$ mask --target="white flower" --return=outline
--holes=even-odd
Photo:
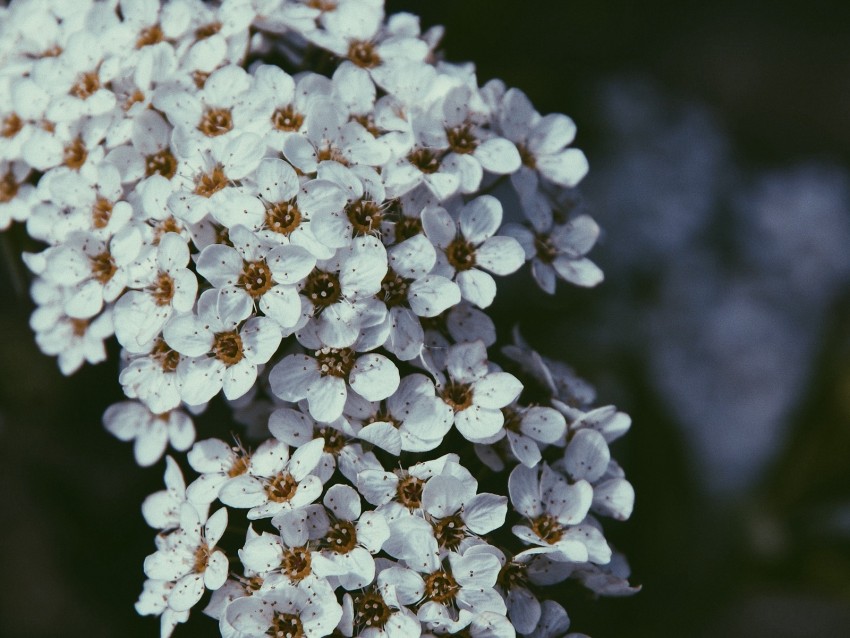
[[[533,174],[538,173],[545,179],[560,186],[571,188],[577,185],[588,171],[587,159],[581,150],[566,147],[574,140],[576,128],[571,118],[562,114],[550,114],[542,117],[533,107],[525,94],[520,90],[513,88],[506,91],[502,97],[495,120],[500,133],[516,144],[524,167],[513,176],[514,180],[529,180]]]
[[[562,414],[553,408],[542,406],[531,406],[527,407],[509,406],[504,409],[506,438],[514,455],[520,462],[529,467],[535,466],[542,459],[540,449],[547,444],[556,443],[564,435],[566,428],[566,422]]]
[[[193,505],[186,503],[180,509],[180,528],[165,538],[163,547],[145,559],[145,573],[149,578],[176,582],[168,597],[168,606],[176,611],[187,611],[199,601],[205,589],[215,590],[224,583],[227,577],[229,563],[225,553],[214,547],[225,531],[227,524],[227,508],[219,509],[202,524],[201,518]]]
[[[441,397],[455,412],[454,425],[466,439],[474,442],[483,441],[495,436],[501,438],[504,416],[501,409],[515,400],[522,390],[522,384],[510,373],[490,370],[487,359],[487,351],[482,341],[459,344],[450,347],[446,363],[447,377],[439,384],[438,391]]]
[[[183,379],[182,398],[189,406],[207,402],[222,388],[227,399],[235,399],[245,394],[253,385],[257,376],[257,366],[266,363],[276,351],[281,339],[280,328],[274,320],[264,317],[253,317],[238,326],[251,312],[250,297],[235,294],[226,290],[206,290],[198,300],[197,315],[190,314],[176,317],[167,323],[163,332],[166,342],[175,350],[191,358],[180,362],[178,371]]]
[[[380,354],[364,354],[358,357],[354,349],[325,347],[315,351],[315,357],[296,353],[286,357],[272,369],[269,378],[273,394],[284,400],[296,402],[306,398],[311,416],[318,421],[328,423],[338,418],[343,412],[349,389],[367,400],[378,401],[387,398],[397,389],[400,380],[398,370],[391,360]]]
[[[165,414],[155,413],[136,401],[125,401],[111,405],[104,414],[103,421],[107,430],[122,441],[134,440],[134,455],[137,463],[141,466],[148,466],[157,462],[162,456],[169,442],[176,451],[187,451],[195,439],[195,429],[190,417],[184,413],[176,410]]]
[[[186,313],[192,310],[197,295],[198,283],[194,274],[186,267],[189,262],[189,251],[187,241],[178,234],[169,232],[162,236],[155,250],[155,261],[149,257],[142,271],[136,273],[129,285],[134,289],[127,292],[116,302],[114,311],[117,340],[128,350],[135,353],[142,352],[159,333],[173,313]]]
[[[540,193],[524,193],[522,197],[523,209],[531,224],[530,228],[516,224],[506,224],[502,229],[503,233],[516,239],[523,247],[526,259],[532,261],[532,273],[539,286],[547,293],[554,294],[557,276],[578,286],[591,287],[600,283],[604,277],[602,271],[586,256],[597,240],[600,230],[595,221],[587,215],[580,215],[568,220],[556,222],[552,207]]]
[[[593,489],[587,481],[581,480],[571,483],[544,463],[538,468],[529,468],[523,465],[517,466],[511,473],[508,487],[513,508],[528,520],[528,525],[515,525],[512,530],[518,538],[537,547],[521,552],[518,556],[544,553],[554,560],[570,562],[592,562],[604,564],[610,560],[611,552],[600,533],[594,526],[580,525],[585,519],[593,499]]]
[[[460,210],[458,223],[454,221],[447,211],[441,208],[429,209],[423,212],[422,221],[427,237],[439,248],[437,265],[432,273],[456,280],[463,298],[481,308],[486,308],[492,303],[496,293],[496,282],[485,270],[498,275],[506,275],[516,271],[524,262],[524,253],[518,242],[512,237],[494,236],[502,221],[502,206],[495,197],[484,195],[471,201]]]
[[[285,510],[297,509],[316,500],[322,492],[322,481],[311,473],[318,463],[324,443],[324,439],[316,439],[294,451],[290,457],[287,444],[269,438],[251,456],[245,472],[223,482],[218,497],[223,503],[232,507],[249,509],[247,517],[252,520],[272,517]]]
[[[286,638],[290,636],[302,636],[306,638],[320,638],[331,633],[341,617],[342,611],[330,587],[322,581],[316,581],[306,587],[283,584],[261,594],[235,600],[226,609],[220,623],[222,638]]]

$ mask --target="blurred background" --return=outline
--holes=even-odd
[[[596,386],[600,403],[614,403],[633,416],[633,430],[613,448],[638,493],[635,513],[628,523],[608,523],[606,535],[627,555],[642,592],[631,598],[593,601],[571,589],[562,592],[574,629],[594,636],[836,638],[850,635],[850,127],[850,3],[834,1],[784,2],[552,2],[541,0],[388,0],[388,10],[417,12],[425,26],[444,24],[446,59],[476,62],[481,83],[495,77],[524,90],[541,113],[564,112],[574,118],[592,170],[581,186],[579,206],[599,222],[605,234],[590,256],[606,272],[606,282],[591,291],[560,285],[555,298],[538,291],[525,272],[505,282],[494,310],[503,336],[517,320],[509,302],[521,295],[527,312],[518,325],[535,348],[565,361]],[[32,308],[17,251],[24,233],[16,228],[2,236],[0,346],[0,566],[5,582],[0,600],[0,630],[7,637],[158,635],[156,620],[137,617],[132,607],[143,582],[142,561],[155,548],[139,511],[144,496],[161,488],[162,464],[146,470],[134,466],[131,447],[114,439],[100,426],[102,411],[122,396],[116,380],[117,358],[64,379],[53,360],[39,354],[26,323]],[[176,630],[175,636],[213,635],[212,622],[200,618]],[[199,422],[204,437],[226,412],[214,409]]]

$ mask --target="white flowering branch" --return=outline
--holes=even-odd
[[[472,66],[437,61],[438,28],[422,34],[413,14],[385,17],[382,0],[64,1],[22,0],[0,10],[0,116],[0,227],[18,221],[46,248],[23,256],[34,276],[32,326],[43,352],[57,356],[63,374],[105,359],[104,341],[114,335],[122,348],[121,384],[129,400],[109,407],[103,419],[110,433],[134,443],[139,465],[154,465],[171,445],[198,475],[187,485],[178,461],[166,456],[165,488],[142,505],[146,521],[159,532],[137,611],[161,617],[161,636],[167,636],[211,590],[204,613],[218,620],[222,637],[331,635],[414,638],[419,635],[562,636],[570,622],[551,586],[571,577],[598,594],[630,594],[627,570],[606,541],[597,517],[629,518],[635,495],[607,446],[630,427],[629,418],[612,407],[591,408],[592,392],[568,370],[519,343],[504,349],[507,372],[491,360],[497,332],[485,311],[497,296],[496,280],[531,262],[533,275],[545,292],[554,293],[558,277],[584,287],[600,283],[602,272],[586,257],[600,231],[588,215],[571,216],[558,202],[588,171],[584,154],[571,146],[576,126],[563,114],[540,116],[523,93],[495,81],[479,88]],[[193,420],[220,392],[253,426],[253,447],[196,437]],[[524,222],[504,225],[498,185],[512,188],[521,202]],[[316,50],[331,67],[325,76],[313,65]],[[526,397],[529,382],[543,390]]]

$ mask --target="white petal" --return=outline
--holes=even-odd
[[[456,278],[462,297],[479,308],[486,308],[490,306],[495,298],[496,292],[496,285],[492,276],[485,272],[475,269],[459,272]]]
[[[479,161],[484,169],[490,172],[501,175],[512,173],[516,171],[520,168],[522,161],[519,153],[515,145],[509,140],[502,138],[495,138],[484,141],[476,148],[473,154],[475,158]]]
[[[473,399],[474,403],[486,408],[501,408],[516,400],[523,388],[522,383],[512,374],[504,372],[493,372],[473,384]]]
[[[525,253],[521,245],[514,238],[500,235],[489,238],[480,246],[476,250],[476,265],[497,275],[504,276],[512,273],[519,269],[525,262]]]
[[[367,354],[358,358],[349,378],[350,387],[361,396],[370,401],[378,401],[386,398],[394,393],[398,387],[400,379],[398,369],[388,358],[378,354]]]
[[[489,195],[483,195],[473,200],[464,206],[460,213],[460,227],[465,238],[473,244],[479,244],[494,235],[501,224],[502,218],[502,206],[499,200]]]

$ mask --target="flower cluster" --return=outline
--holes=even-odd
[[[167,636],[211,590],[205,613],[218,619],[222,637],[276,636],[563,635],[570,619],[543,587],[572,578],[599,594],[631,593],[596,516],[626,519],[635,494],[607,448],[630,424],[614,407],[591,408],[587,390],[569,371],[519,343],[505,350],[505,370],[492,360],[496,329],[485,312],[496,296],[497,280],[531,261],[534,278],[550,294],[558,277],[586,287],[602,281],[601,271],[586,257],[600,230],[588,215],[571,216],[559,202],[588,170],[583,153],[570,147],[576,127],[565,115],[539,115],[522,93],[495,80],[479,88],[473,67],[437,61],[438,28],[423,33],[414,15],[385,16],[382,0],[83,1],[22,0],[0,10],[0,119],[0,228],[19,221],[46,248],[23,256],[32,273],[36,341],[67,373],[105,358],[105,340],[114,335],[122,349],[121,385],[129,400],[110,407],[103,420],[112,434],[134,442],[138,464],[154,465],[172,444],[198,476],[187,485],[178,462],[166,457],[165,489],[144,501],[145,519],[159,532],[137,611],[161,617],[161,635]],[[218,394],[263,421],[256,445],[245,447],[210,438],[196,442],[194,420]],[[503,201],[490,194],[503,183],[519,196],[526,222],[503,227]],[[234,542],[233,518],[241,513],[246,521]],[[481,472],[488,472],[487,490],[478,490]]]

